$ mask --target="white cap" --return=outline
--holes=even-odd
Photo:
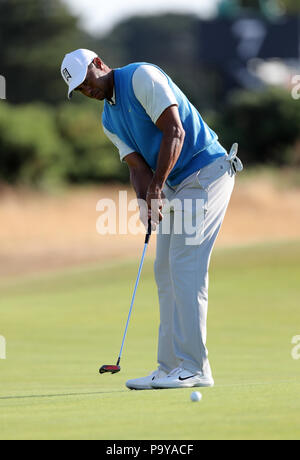
[[[68,94],[69,100],[72,96],[72,91],[82,84],[86,78],[88,67],[96,56],[98,55],[92,51],[85,49],[79,49],[65,55],[64,59],[61,66],[61,73],[63,78],[69,87]]]

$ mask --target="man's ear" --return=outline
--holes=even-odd
[[[99,57],[95,57],[92,62],[93,62],[93,63],[97,68],[102,69],[103,65],[103,61],[101,61],[101,59]]]

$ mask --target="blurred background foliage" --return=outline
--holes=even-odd
[[[247,165],[265,164],[299,166],[300,119],[299,102],[291,97],[291,87],[284,83],[269,84],[268,79],[259,78],[270,58],[277,59],[273,72],[299,68],[299,55],[294,55],[290,44],[296,40],[295,46],[299,53],[299,44],[292,34],[290,38],[275,31],[288,18],[296,14],[296,20],[286,24],[286,30],[299,27],[294,31],[300,38],[299,0],[225,0],[220,3],[218,19],[210,24],[192,15],[166,14],[158,16],[138,16],[119,22],[107,36],[92,36],[80,28],[79,20],[71,14],[62,0],[0,0],[0,74],[6,78],[6,101],[0,99],[0,181],[4,182],[37,186],[62,183],[94,183],[112,181],[128,181],[127,167],[119,161],[118,153],[104,135],[101,125],[102,104],[86,100],[79,95],[74,96],[72,103],[66,101],[66,87],[60,75],[60,67],[64,54],[79,47],[93,49],[112,67],[120,67],[134,61],[152,62],[162,67],[183,90],[215,130],[226,148],[236,141],[240,144],[241,157]],[[215,42],[207,35],[208,27],[227,27],[232,34],[232,22],[240,18],[257,18],[265,28],[272,27],[282,41],[287,40],[286,56],[276,56],[276,39],[273,54],[246,56],[239,55],[228,58],[222,47],[231,50],[234,42],[223,43],[222,38],[215,34]],[[216,64],[208,53],[220,48],[221,60]],[[233,79],[243,71],[246,78]]]

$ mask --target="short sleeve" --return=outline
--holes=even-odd
[[[115,134],[111,132],[108,130],[103,126],[103,130],[105,134],[110,140],[118,149],[119,150],[120,160],[123,161],[126,156],[131,153],[133,153],[133,149],[131,148],[125,143]]]
[[[157,68],[151,65],[142,65],[134,72],[132,81],[133,89],[135,95],[153,122],[156,123],[161,114],[171,105],[178,105],[177,100],[169,84],[166,76]]]

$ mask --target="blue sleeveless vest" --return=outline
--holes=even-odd
[[[163,133],[158,129],[134,94],[132,83],[133,74],[138,67],[148,63],[134,63],[114,70],[114,76],[116,104],[112,105],[105,101],[102,119],[103,125],[106,129],[115,134],[134,152],[141,154],[149,166],[155,171]],[[177,185],[188,176],[212,162],[217,158],[226,154],[226,150],[219,144],[217,135],[210,129],[196,109],[182,92],[174,83],[159,67],[155,66],[167,77],[170,86],[176,98],[181,121],[186,134],[182,150],[177,162],[168,177],[168,184]]]

